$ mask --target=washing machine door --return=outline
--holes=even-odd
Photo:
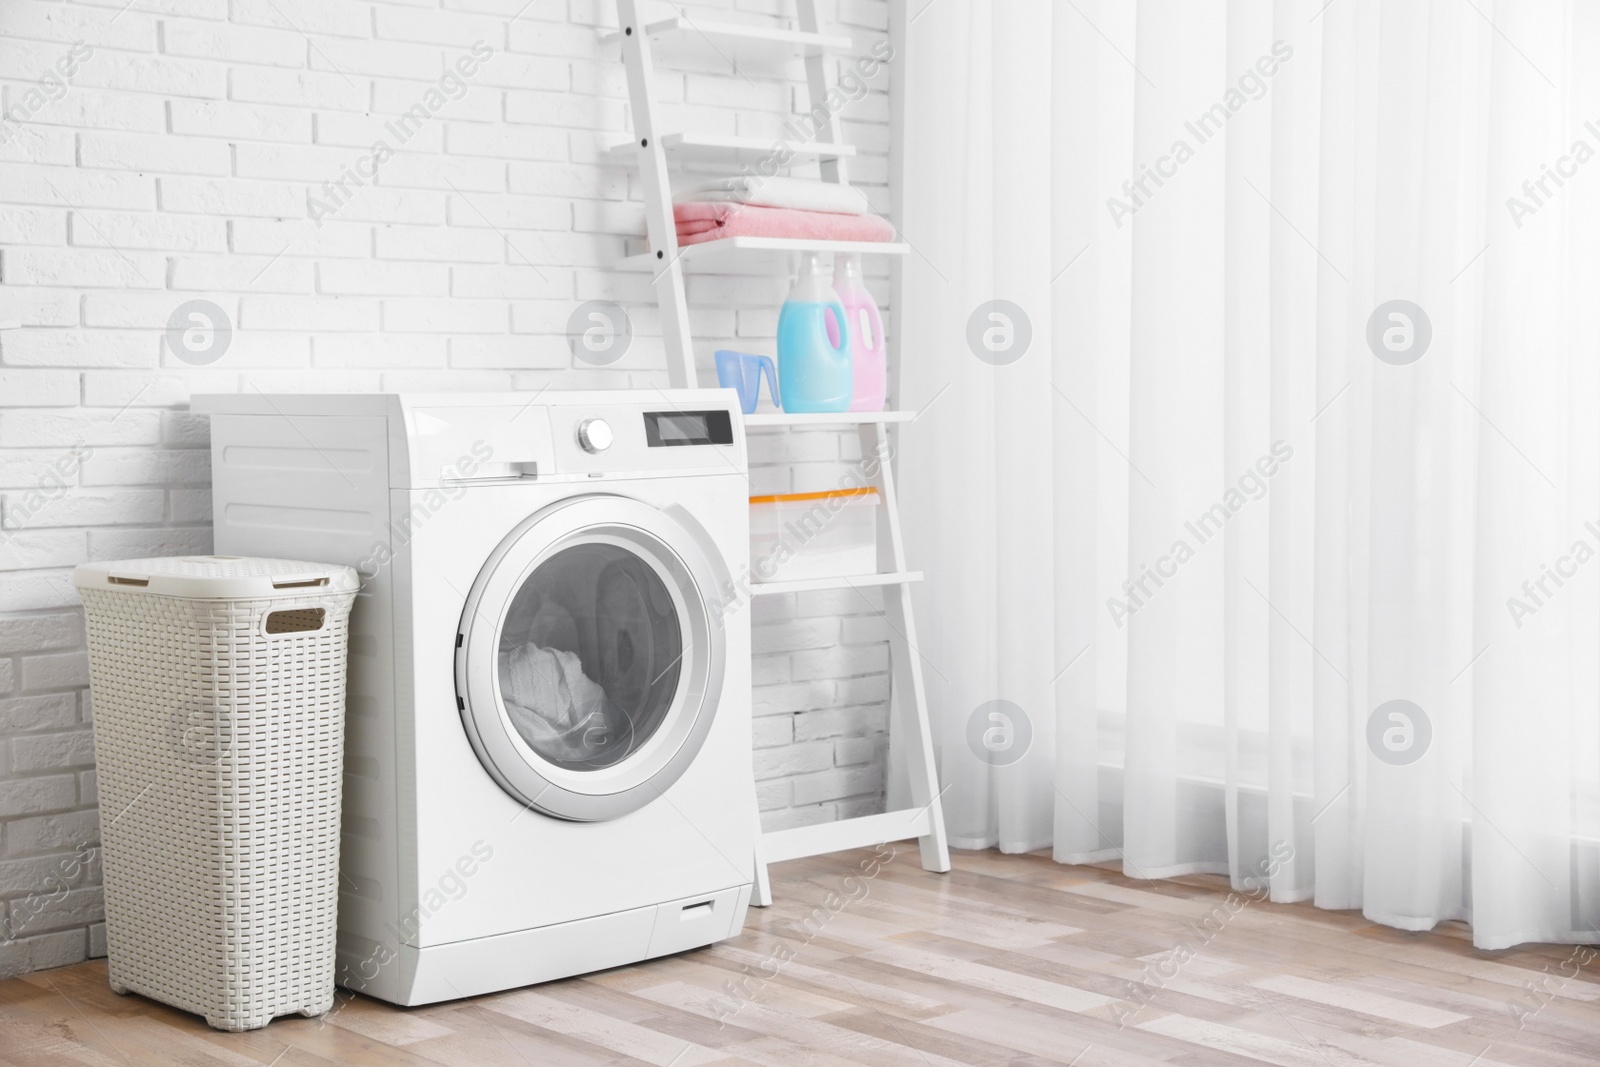
[[[716,597],[727,572],[706,539],[672,514],[631,498],[586,495],[549,507],[520,524],[493,552],[471,591],[458,629],[456,663],[458,706],[470,741],[487,771],[517,801],[552,816],[588,822],[616,818],[654,801],[685,771],[700,749],[716,715],[724,674],[724,643]]]

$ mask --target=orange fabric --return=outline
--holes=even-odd
[[[783,503],[819,500],[837,497],[859,497],[878,494],[876,487],[866,487],[803,493],[751,496],[748,501],[753,504],[764,503]]]

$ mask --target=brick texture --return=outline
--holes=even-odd
[[[0,334],[0,916],[31,916],[18,933],[0,937],[0,976],[73,962],[105,950],[97,865],[73,860],[98,841],[83,628],[69,573],[81,561],[209,551],[208,428],[186,408],[195,391],[361,391],[665,386],[667,378],[648,276],[606,269],[642,229],[637,178],[603,153],[630,130],[627,88],[617,49],[598,40],[615,13],[610,0],[381,0],[172,0],[130,7],[101,0],[5,0],[0,16],[0,318],[25,324]],[[762,811],[771,829],[871,810],[882,803],[887,653],[878,597],[817,595],[764,598],[749,606],[756,636],[756,755]],[[805,100],[799,68],[735,71],[710,62],[656,65],[666,128],[773,136]],[[710,353],[721,346],[772,353],[781,278],[697,275],[690,286],[702,383],[714,380]],[[752,444],[755,492],[835,486],[860,451],[852,434],[763,432]],[[888,211],[889,75],[841,111],[845,138],[861,148],[850,172],[880,211]],[[597,369],[574,359],[565,336],[567,315],[585,299],[619,300],[634,319],[633,346],[617,364]],[[234,331],[228,351],[205,366],[179,359],[165,341],[173,313],[193,298],[215,303]],[[823,16],[864,54],[887,34],[888,0],[822,0]],[[707,0],[671,5],[692,18],[793,15],[788,0]],[[887,306],[887,269],[869,263],[869,281]],[[393,153],[369,167],[378,139]],[[456,64],[477,54],[470,76]],[[63,890],[59,870],[79,872]]]

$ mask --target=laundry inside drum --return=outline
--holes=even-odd
[[[568,770],[591,770],[616,765],[643,746],[664,723],[677,692],[684,652],[682,628],[673,598],[657,571],[640,556],[616,544],[584,543],[560,550],[539,565],[513,598],[502,631],[498,654],[500,691],[510,720],[523,741],[544,760]]]

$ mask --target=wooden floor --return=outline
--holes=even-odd
[[[249,1034],[210,1031],[200,1019],[141,998],[110,993],[103,960],[0,982],[0,1064],[189,1064],[437,1064],[521,1067],[603,1064],[943,1065],[947,1064],[1238,1065],[1462,1067],[1600,1064],[1600,957],[1567,947],[1541,946],[1499,953],[1475,952],[1461,926],[1413,935],[1370,924],[1358,915],[1228,898],[1226,886],[1211,877],[1140,883],[1100,868],[1058,866],[1042,856],[956,853],[956,871],[940,877],[919,870],[915,847],[899,846],[896,856],[874,868],[871,852],[847,853],[774,867],[775,907],[756,911],[740,939],[711,948],[575,980],[406,1011],[360,997],[342,999],[323,1020],[286,1017]]]

